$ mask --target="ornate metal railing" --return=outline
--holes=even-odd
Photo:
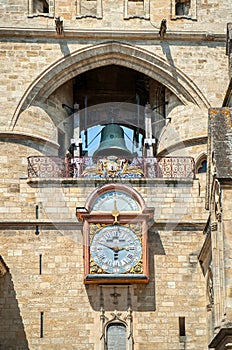
[[[165,157],[149,158],[137,157],[130,160],[114,157],[99,158],[85,157],[75,157],[62,159],[58,157],[36,156],[30,156],[28,159],[28,177],[31,178],[109,178],[166,178],[194,178],[195,168],[194,159],[191,157]]]

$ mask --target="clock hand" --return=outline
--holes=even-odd
[[[134,250],[134,247],[128,247],[130,246],[122,247],[115,246],[111,248],[115,251],[113,252],[118,252],[122,250],[128,250],[126,251],[133,250]]]
[[[126,246],[124,247],[114,246],[101,242],[98,243],[112,250],[116,253],[120,252],[119,251],[125,250],[127,251],[135,249],[133,248],[135,247]]]
[[[128,251],[129,250],[134,250],[135,249],[132,245],[132,247],[127,246],[122,249],[124,249]]]
[[[114,250],[115,247],[112,246],[101,242],[98,243],[110,249]]]
[[[125,248],[125,247],[112,246],[101,242],[99,242],[100,244],[112,250],[116,253],[117,253],[122,250],[127,249],[125,250],[130,250]],[[127,248],[129,248],[128,246]]]
[[[114,217],[114,221],[113,224],[118,224],[118,217],[120,214],[120,213],[117,208],[116,201],[115,199],[114,201],[114,209],[112,211],[112,216]]]
[[[129,251],[134,249],[135,248],[127,247],[112,247],[114,248],[114,252],[118,252],[124,250]]]

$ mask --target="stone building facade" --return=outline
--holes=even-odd
[[[0,142],[0,309],[0,350],[56,350],[112,350],[180,350],[231,349],[231,259],[230,255],[231,189],[231,23],[232,10],[230,1],[148,0],[85,0],[69,1],[51,0],[7,1],[0,0],[1,93]],[[91,238],[84,240],[91,232],[91,224],[121,228],[126,232],[142,222],[145,228],[140,243],[146,245],[141,255],[147,272],[147,279],[144,284],[140,272],[107,273],[97,270],[98,276],[89,283],[85,271],[91,275]],[[104,146],[101,136],[106,125],[113,125],[118,131],[123,129],[123,137],[114,144],[110,141]],[[135,256],[134,249],[117,243],[120,247],[111,246],[115,263],[124,248],[126,261]],[[114,154],[94,159],[101,146],[106,151],[116,149],[129,152],[129,159]],[[106,198],[112,194],[125,199],[106,204]]]

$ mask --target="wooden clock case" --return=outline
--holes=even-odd
[[[133,189],[131,186],[112,184],[103,186],[94,191],[86,203],[85,210],[77,210],[77,219],[83,221],[83,240],[84,262],[84,284],[98,284],[147,283],[149,282],[148,253],[148,229],[153,221],[154,209],[145,207],[144,201],[138,192]],[[117,274],[111,273],[107,273],[100,268],[93,272],[93,262],[91,257],[90,248],[91,241],[97,226],[99,230],[108,225],[117,225],[129,227],[132,231],[136,228],[142,247],[142,255],[140,263],[141,268],[138,273],[133,268],[133,272],[129,271]],[[137,202],[140,209],[137,211],[122,211],[118,208],[118,212],[116,216],[113,211],[96,211],[92,210],[95,202],[101,195],[111,191],[119,191],[128,195],[131,196],[131,200],[135,200]]]

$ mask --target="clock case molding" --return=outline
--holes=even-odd
[[[83,240],[84,262],[84,284],[102,284],[106,283],[110,284],[147,283],[149,282],[148,253],[148,229],[153,222],[154,214],[154,209],[146,207],[143,199],[138,192],[131,187],[123,185],[116,185],[113,184],[109,185],[105,185],[95,190],[87,200],[84,210],[77,208],[77,219],[83,221]],[[91,228],[94,224],[99,225],[99,229],[108,225],[128,226],[133,227],[133,225],[140,224],[141,228],[142,244],[142,273],[123,273],[119,274],[103,273],[90,273],[90,262],[91,258],[90,253],[90,232]],[[124,211],[120,212],[120,208],[118,208],[119,214],[116,219],[113,215],[111,211],[95,211],[91,210],[95,201],[102,195],[111,191],[119,191],[131,196],[131,198],[137,202],[140,208],[140,211]]]

